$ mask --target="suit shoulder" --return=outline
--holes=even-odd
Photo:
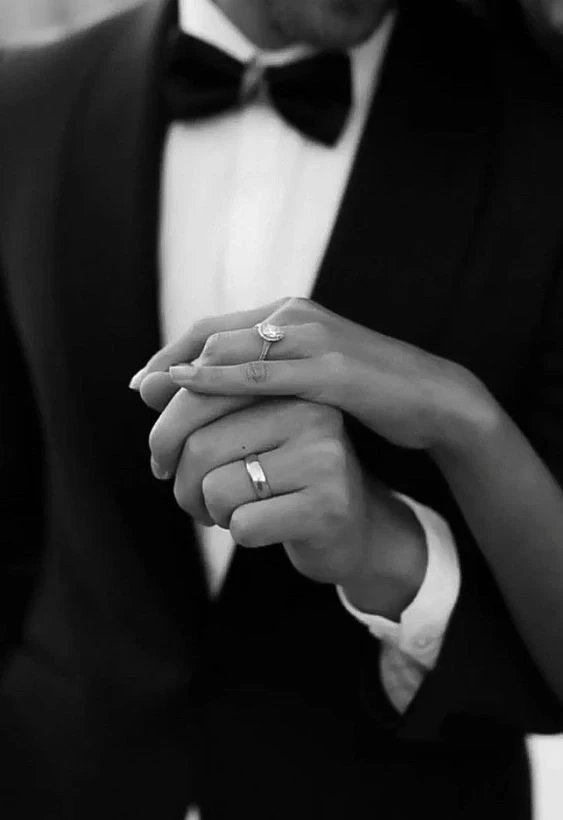
[[[38,44],[5,44],[0,47],[0,152],[4,152],[11,137],[17,140],[21,135],[21,129],[39,131],[46,117],[52,120],[58,109],[69,111],[73,99],[80,91],[106,52],[120,35],[127,23],[129,12],[125,12],[60,39]]]
[[[72,123],[83,100],[95,83],[96,73],[109,52],[127,36],[130,12],[126,12],[64,38],[40,45],[26,44],[3,48],[0,53],[0,229],[5,222],[4,215],[10,212],[20,192],[31,179],[55,177]]]
[[[492,92],[492,101],[496,108],[495,121],[502,151],[514,159],[519,157],[520,173],[528,168],[535,179],[544,178],[547,188],[561,191],[559,202],[563,197],[563,100],[563,65],[557,63],[526,32],[517,37],[510,38],[501,35],[495,46],[495,67]]]
[[[538,113],[542,111],[552,116],[554,122],[561,118],[563,110],[563,62],[557,60],[533,38],[529,31],[521,31],[510,37],[501,33],[496,42],[497,74],[504,92],[509,100]]]

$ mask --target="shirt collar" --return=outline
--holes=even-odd
[[[179,0],[179,23],[182,30],[221,49],[240,61],[245,63],[255,58],[264,65],[280,65],[294,61],[314,52],[314,48],[304,45],[299,45],[274,51],[259,49],[237,28],[212,0]],[[395,12],[390,12],[380,26],[366,42],[349,50],[352,66],[355,104],[360,107],[368,104],[376,77],[382,64],[395,20]]]

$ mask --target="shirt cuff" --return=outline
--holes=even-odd
[[[393,646],[429,670],[436,664],[445,632],[459,595],[461,579],[458,556],[454,538],[447,522],[433,510],[399,493],[392,494],[409,506],[417,517],[424,531],[428,553],[428,560],[425,576],[417,594],[411,603],[402,613],[399,623],[377,615],[362,612],[350,604],[341,587],[337,586],[337,593],[343,605],[350,614],[367,627],[373,636]]]

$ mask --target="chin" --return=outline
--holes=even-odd
[[[346,49],[360,44],[369,38],[379,25],[387,12],[395,5],[394,0],[270,0],[273,23],[280,35],[289,42],[299,42],[325,49]]]

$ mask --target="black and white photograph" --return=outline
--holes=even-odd
[[[0,0],[0,817],[4,820],[559,820],[563,817],[563,0]]]

